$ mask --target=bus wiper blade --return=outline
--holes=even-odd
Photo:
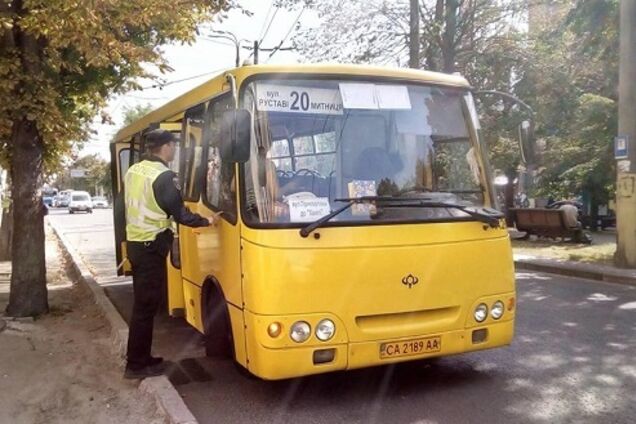
[[[419,206],[423,207],[444,208],[455,208],[469,215],[476,220],[487,224],[494,229],[500,227],[500,219],[504,217],[502,213],[493,209],[483,208],[486,213],[479,211],[475,208],[454,203],[448,202],[441,202],[430,200],[425,197],[417,197],[413,198],[385,196],[366,196],[368,197],[335,199],[337,201],[347,201],[351,202],[362,201],[369,201],[404,203],[403,207]]]
[[[479,212],[475,209],[471,209],[467,206],[451,203],[430,201],[422,198],[403,198],[387,196],[365,196],[356,198],[342,198],[334,199],[335,201],[346,202],[346,204],[308,225],[300,230],[300,234],[304,239],[315,230],[336,216],[350,208],[354,204],[358,203],[375,201],[380,202],[408,203],[402,206],[445,208],[455,208],[471,216],[476,220],[488,224],[491,228],[496,228],[500,226],[500,220],[504,215],[497,211],[490,209],[484,209],[488,213]]]
[[[348,209],[360,199],[349,199],[347,204],[333,211],[329,214],[324,216],[308,225],[300,230],[300,234],[304,239],[312,232],[331,219],[336,216]],[[335,200],[340,200],[339,198]]]
[[[425,207],[446,208],[455,208],[469,215],[476,220],[487,224],[492,228],[496,228],[500,227],[500,219],[504,217],[502,213],[493,209],[485,208],[482,209],[487,213],[481,212],[474,208],[453,203],[422,201],[420,198],[418,205]]]

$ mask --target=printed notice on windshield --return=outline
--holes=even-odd
[[[378,85],[367,83],[340,83],[339,85],[344,107],[348,109],[362,109],[375,110],[379,109],[386,110],[411,110],[411,103],[407,86],[389,85]]]
[[[348,109],[378,109],[378,104],[375,92],[375,85],[371,84],[357,83],[340,83],[339,86],[343,101],[344,107]]]
[[[290,222],[312,222],[317,220],[330,213],[331,210],[328,198],[324,197],[317,198],[291,199],[288,200],[289,205],[290,217]]]
[[[387,109],[410,110],[411,106],[408,90],[406,86],[386,85],[376,85],[376,95],[378,103],[380,109]]]
[[[343,115],[343,103],[338,89],[328,89],[308,87],[290,86],[267,84],[257,84],[257,110],[262,111],[317,114],[338,115]]]

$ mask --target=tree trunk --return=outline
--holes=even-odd
[[[418,69],[420,65],[420,51],[419,22],[419,9],[418,0],[410,0],[410,33],[409,42],[410,46],[409,57],[409,68]]]
[[[9,303],[6,310],[7,315],[16,317],[35,316],[48,312],[48,303],[46,283],[44,219],[44,207],[38,189],[43,160],[43,145],[35,123],[24,118],[19,121],[14,121],[12,135],[12,159],[11,168],[13,210],[17,212],[14,217],[12,248],[12,270]]]
[[[591,230],[596,231],[598,230],[598,211],[599,203],[598,198],[593,191],[591,191],[590,200],[590,208],[589,213],[590,221],[589,223]]]
[[[504,195],[506,211],[506,222],[508,227],[512,227],[514,225],[512,211],[511,213],[510,209],[515,207],[514,200],[514,193],[515,189],[514,180],[516,177],[516,173],[505,173],[508,181],[504,189]]]
[[[458,5],[457,0],[446,0],[445,9],[445,27],[443,37],[443,50],[442,54],[443,58],[443,71],[447,73],[453,73],[455,70],[455,40],[457,24],[457,17]]]
[[[13,219],[13,209],[11,205],[7,208],[3,208],[2,213],[2,221],[0,225],[0,261],[6,261],[11,260],[11,243]]]

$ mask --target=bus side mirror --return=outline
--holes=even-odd
[[[243,163],[247,162],[250,156],[251,116],[248,110],[242,109],[229,110],[224,111],[221,119],[221,132],[220,155],[222,160],[226,162]]]
[[[519,142],[521,150],[523,162],[526,164],[535,164],[535,147],[534,126],[534,122],[526,120],[523,120],[519,126]]]

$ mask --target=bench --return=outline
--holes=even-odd
[[[518,231],[524,232],[527,234],[522,238],[527,239],[531,235],[535,235],[540,237],[561,238],[570,238],[575,239],[581,230],[577,228],[568,227],[565,223],[564,211],[557,209],[527,208],[514,208],[509,210],[511,211],[514,224]]]

